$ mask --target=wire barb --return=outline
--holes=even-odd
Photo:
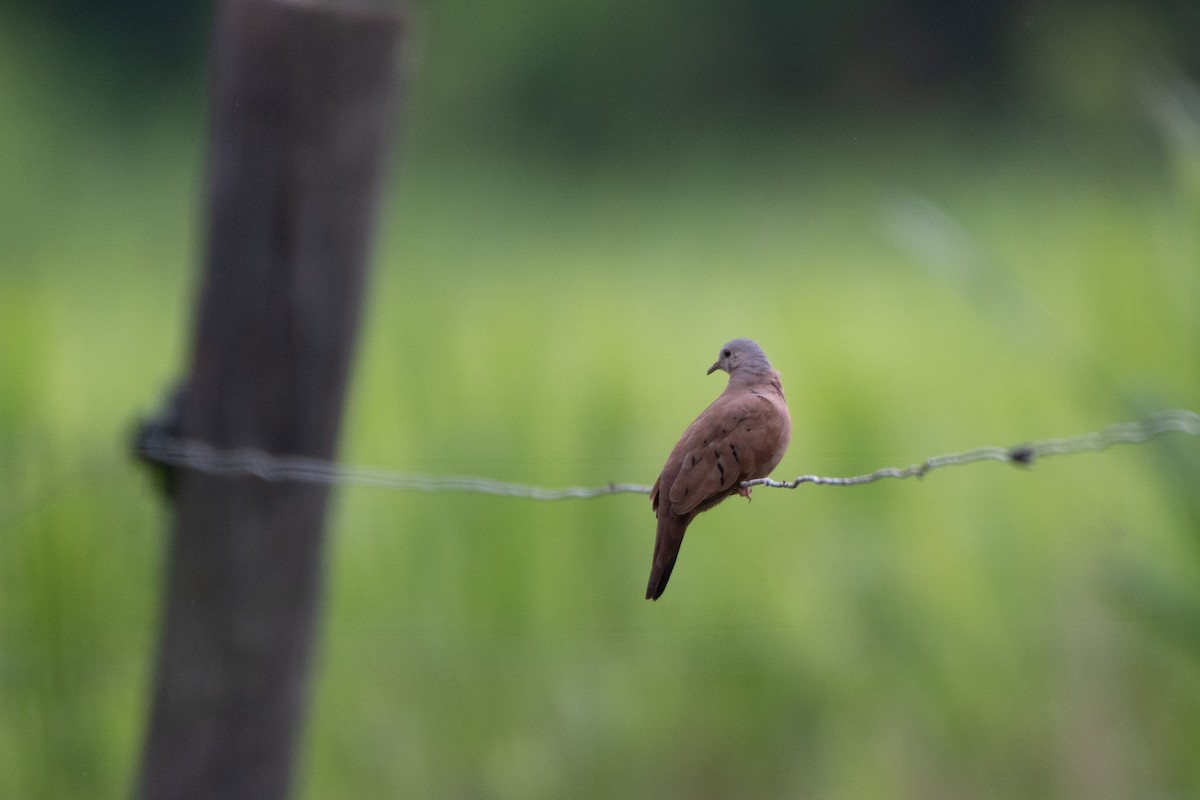
[[[177,438],[165,426],[146,424],[137,433],[134,443],[135,454],[147,463],[230,477],[247,476],[269,481],[291,481],[330,484],[352,484],[385,489],[431,492],[470,492],[542,500],[583,499],[624,493],[649,494],[651,486],[614,482],[600,487],[571,487],[556,489],[471,476],[441,476],[399,473],[381,469],[343,465],[309,457],[272,455],[253,448],[225,450],[194,440]],[[764,478],[743,482],[741,486],[793,489],[803,484],[853,486],[891,478],[922,477],[935,469],[984,461],[1000,461],[1028,467],[1043,457],[1100,451],[1118,444],[1138,444],[1172,431],[1200,437],[1200,413],[1178,409],[1159,412],[1141,421],[1109,425],[1098,432],[1021,444],[1008,447],[987,447],[931,457],[904,468],[884,467],[867,474],[845,477],[801,475],[787,482]]]

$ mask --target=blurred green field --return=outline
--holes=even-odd
[[[299,797],[539,797],[1106,798],[1200,795],[1200,442],[1176,435],[1139,447],[1044,461],[1025,471],[992,463],[858,488],[759,489],[752,504],[730,501],[694,523],[667,595],[655,605],[642,599],[654,533],[648,501],[636,495],[551,503],[494,497],[340,489],[330,531],[327,595],[309,724],[297,779]],[[572,163],[535,153],[455,147],[417,131],[404,145],[381,234],[343,450],[346,462],[423,473],[476,475],[555,486],[652,481],[680,430],[722,387],[703,372],[729,337],[756,337],[782,374],[795,422],[794,445],[775,476],[855,474],[952,450],[1078,433],[1165,407],[1200,409],[1200,190],[1194,128],[1165,127],[1148,116],[1127,130],[975,125],[932,117],[850,120],[758,132],[704,131],[623,157]],[[186,113],[134,128],[101,124],[102,109],[30,96],[2,86],[22,120],[1,129],[0,223],[6,243],[0,281],[0,797],[126,797],[135,775],[153,660],[167,513],[150,480],[125,454],[130,431],[183,369],[198,241],[202,127]]]

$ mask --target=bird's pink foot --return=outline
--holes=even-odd
[[[746,498],[749,502],[751,499],[751,487],[739,486],[737,490],[737,494]]]

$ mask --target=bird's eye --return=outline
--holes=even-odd
[[[727,358],[731,357],[732,354],[730,349],[725,349],[723,352],[723,357]]]

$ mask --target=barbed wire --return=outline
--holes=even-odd
[[[790,481],[780,481],[764,478],[742,483],[747,487],[761,485],[773,488],[793,489],[802,484],[849,486],[864,484],[890,478],[922,477],[934,469],[983,461],[1001,461],[1029,467],[1034,461],[1050,456],[1100,451],[1118,444],[1139,444],[1168,432],[1180,432],[1195,436],[1200,435],[1200,414],[1185,410],[1174,409],[1159,412],[1141,421],[1114,424],[1096,432],[1032,442],[1006,447],[983,447],[963,452],[930,457],[922,462],[902,468],[885,467],[866,474],[848,477],[829,477],[813,475],[802,475]]]
[[[288,481],[327,484],[356,485],[387,489],[427,492],[470,492],[544,500],[588,498],[621,493],[649,494],[650,487],[636,484],[613,483],[600,487],[572,487],[555,489],[473,476],[442,476],[402,473],[376,468],[344,465],[309,457],[272,455],[254,448],[220,449],[200,441],[176,438],[160,429],[143,427],[134,444],[135,455],[151,463],[229,477],[246,476],[274,482]]]
[[[598,487],[570,487],[557,489],[472,476],[443,476],[401,473],[382,469],[344,465],[310,457],[273,455],[254,448],[221,449],[200,441],[174,437],[163,427],[148,422],[138,431],[133,452],[144,461],[162,466],[189,469],[213,475],[253,477],[272,482],[290,481],[326,484],[351,484],[385,489],[430,492],[470,492],[542,500],[589,498],[625,493],[649,494],[651,487],[642,484],[612,483]],[[1027,467],[1044,457],[1100,451],[1119,444],[1139,444],[1172,431],[1200,437],[1200,414],[1187,410],[1173,409],[1157,413],[1141,421],[1114,424],[1096,432],[1032,442],[1006,447],[983,447],[962,452],[934,456],[904,468],[886,467],[865,474],[847,477],[801,475],[787,482],[765,478],[744,482],[742,486],[793,489],[803,484],[839,486],[856,486],[886,479],[919,478],[936,469],[984,461],[1000,461]]]

